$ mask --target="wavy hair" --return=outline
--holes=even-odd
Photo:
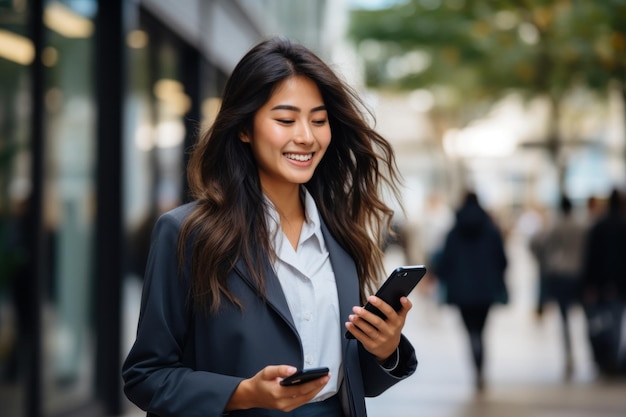
[[[399,177],[392,146],[370,127],[365,116],[369,113],[356,93],[349,87],[317,56],[307,48],[283,38],[271,38],[256,45],[238,63],[226,83],[220,110],[212,126],[195,144],[190,157],[187,173],[191,196],[197,203],[195,211],[185,221],[179,239],[178,249],[180,262],[191,244],[191,296],[194,306],[216,312],[224,298],[242,307],[228,287],[227,278],[238,260],[243,260],[258,287],[264,295],[265,283],[262,266],[275,257],[266,221],[267,209],[261,189],[257,166],[249,145],[240,140],[240,132],[252,132],[254,115],[269,99],[276,87],[286,79],[297,75],[304,76],[315,82],[320,91],[327,110],[332,137],[329,147],[311,179],[305,185],[315,201],[321,216],[334,237],[354,259],[359,277],[361,298],[373,290],[383,269],[382,239],[390,229],[393,212],[381,197],[385,187],[397,198]]]

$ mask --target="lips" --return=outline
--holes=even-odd
[[[305,154],[285,153],[284,155],[286,158],[301,162],[305,162],[311,160],[313,156],[313,154],[311,153]]]

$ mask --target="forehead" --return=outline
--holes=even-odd
[[[305,76],[299,75],[291,76],[277,83],[268,101],[269,102],[280,100],[291,97],[312,100],[322,102],[322,97],[319,88],[313,80]]]

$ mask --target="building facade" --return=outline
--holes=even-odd
[[[329,17],[342,12],[342,2],[269,0],[0,0],[0,410],[3,417],[122,415],[128,407],[122,393],[120,366],[136,324],[136,311],[143,268],[151,225],[161,212],[188,199],[185,178],[186,151],[215,114],[225,80],[240,57],[259,40],[270,35],[284,35],[300,41],[326,57],[336,28],[326,28]]]

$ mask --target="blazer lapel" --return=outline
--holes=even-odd
[[[295,333],[297,332],[287,301],[279,281],[273,270],[269,265],[267,261],[265,261],[263,266],[264,270],[264,275],[266,279],[266,285],[265,294],[267,302],[277,313],[280,316],[288,323]],[[235,265],[235,272],[258,294],[262,294],[256,284],[252,279],[244,262],[240,258]]]
[[[341,326],[351,313],[353,306],[360,305],[358,277],[353,259],[339,244],[334,238],[322,220],[321,227],[335,276],[338,296],[340,319]],[[279,281],[269,263],[265,261],[263,266],[266,279],[266,301],[288,324],[297,335],[296,328],[285,296]],[[234,270],[254,291],[260,294],[258,286],[254,283],[244,262],[240,259],[236,264]]]

